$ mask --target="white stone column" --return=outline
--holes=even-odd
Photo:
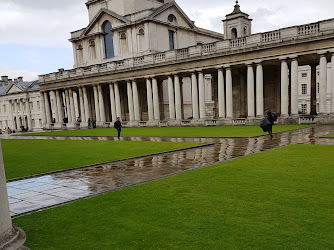
[[[54,111],[55,115],[55,117],[54,117],[56,121],[55,122],[55,123],[59,123],[58,119],[59,119],[58,107],[57,102],[56,95],[55,91],[51,91],[51,98],[53,99],[53,103],[54,105],[52,107],[52,111]]]
[[[87,122],[87,117],[86,119],[84,104],[83,91],[82,87],[79,87],[79,95],[80,105],[81,121],[83,122]]]
[[[320,62],[319,66],[320,70],[319,77],[319,114],[327,114],[327,63],[326,54],[320,54]]]
[[[290,114],[288,114],[289,94],[288,85],[289,85],[288,66],[286,59],[282,59],[281,62],[281,116],[286,117]]]
[[[46,91],[44,94],[45,101],[46,113],[46,122],[49,126],[52,122],[52,117],[50,105],[50,99],[49,92]]]
[[[83,93],[84,102],[85,116],[88,123],[88,119],[90,118],[91,120],[90,114],[89,103],[88,99],[87,90],[85,86],[82,87]]]
[[[44,94],[45,94],[44,92],[40,92],[41,110],[42,108],[42,125],[43,123],[45,127],[46,122],[47,124],[46,118],[47,120],[46,116],[46,112],[45,99]]]
[[[68,123],[71,123],[69,124],[73,123],[72,118],[70,104],[69,94],[69,90],[67,89],[65,89],[66,108],[67,112]]]
[[[134,80],[133,79],[132,84],[133,97],[134,111],[135,121],[139,121],[141,120],[140,111],[139,97],[138,93],[138,89],[137,82]]]
[[[102,91],[102,87],[100,84],[96,87],[98,88],[99,104],[100,116],[100,121],[104,123],[106,122],[105,108],[104,104],[104,100]]]
[[[261,62],[257,64],[256,75],[256,116],[260,118],[262,118],[264,115],[264,94],[263,71],[263,67]]]
[[[10,106],[11,118],[12,125],[11,129],[13,130],[15,126],[14,116],[14,112],[13,108],[15,104],[15,100],[10,100],[9,102]]]
[[[19,100],[16,99],[15,102],[15,109],[16,123],[16,127],[14,123],[14,129],[19,129],[20,124],[19,123]]]
[[[122,119],[121,107],[120,96],[118,83],[115,83],[114,86],[115,95],[116,111],[116,117],[120,117],[121,121]]]
[[[93,86],[94,96],[94,103],[96,118],[96,122],[100,122],[101,120],[100,111],[99,102],[98,98],[99,100],[98,90],[96,85]]]
[[[175,101],[176,119],[178,120],[182,120],[182,115],[181,98],[181,90],[179,77],[176,75],[174,75],[174,79],[175,95]]]
[[[298,115],[298,62],[297,58],[292,58],[291,67],[291,115],[295,115],[294,116]]]
[[[233,117],[233,82],[231,69],[232,68],[228,67],[226,69],[226,115],[228,119],[232,119]]]
[[[76,123],[75,107],[73,94],[73,90],[71,89],[69,89],[70,106],[71,113],[70,111],[72,123]]]
[[[248,112],[248,118],[254,118],[255,116],[255,95],[254,76],[254,71],[253,66],[252,64],[248,64],[247,67],[247,94]]]
[[[225,87],[223,70],[224,69],[220,68],[218,70],[218,104],[219,118],[224,118],[226,117],[225,102]]]
[[[193,72],[191,73],[192,91],[192,105],[193,115],[193,119],[199,119],[199,109],[198,92],[197,77],[195,72]]]
[[[23,99],[19,99],[20,110],[21,114],[21,121],[22,123],[20,124],[25,126],[28,124],[25,124],[24,114],[24,110]]]
[[[0,249],[21,249],[20,247],[24,244],[26,237],[24,231],[16,227],[13,227],[11,219],[7,190],[6,181],[5,171],[4,167],[2,151],[1,142],[0,143],[0,202],[0,242]],[[21,248],[24,249],[26,248]]]
[[[175,120],[175,109],[174,96],[174,92],[173,81],[172,76],[168,76],[168,90],[169,104],[169,108],[170,120]]]
[[[147,99],[148,113],[149,121],[153,121],[154,119],[154,113],[152,92],[152,84],[150,79],[148,78],[147,77],[146,82],[147,95]]]
[[[113,83],[109,83],[110,97],[111,109],[111,113],[112,117],[111,121],[116,121],[117,117],[116,112],[116,106],[115,99],[114,88]]]
[[[59,119],[58,123],[62,124],[63,122],[63,117],[62,104],[59,91],[61,90],[56,90],[57,107],[58,113],[58,118],[59,116],[58,121]]]
[[[199,95],[199,109],[200,119],[205,119],[206,117],[205,99],[205,85],[203,72],[198,72],[198,77]]]
[[[131,83],[129,80],[127,83],[127,89],[128,101],[129,115],[129,119],[130,121],[134,121],[134,112],[133,99],[133,95]]]
[[[29,130],[33,130],[31,115],[30,105],[29,98],[29,97],[28,94],[25,100],[27,107],[26,105],[27,109],[26,107],[27,116],[28,124],[28,128]]]
[[[154,112],[154,118],[155,120],[160,121],[160,111],[159,98],[158,85],[157,80],[156,78],[152,78],[152,82],[153,96]]]
[[[331,114],[334,115],[334,51],[332,51],[331,60]]]

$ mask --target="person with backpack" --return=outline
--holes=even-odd
[[[267,108],[264,109],[266,116],[265,118],[261,120],[260,125],[260,126],[264,132],[268,132],[272,140],[273,136],[272,131],[272,127],[277,119],[277,114],[271,111]]]
[[[117,119],[115,123],[114,122],[114,127],[118,132],[118,140],[120,140],[120,136],[122,125],[120,121],[120,117],[117,117]]]

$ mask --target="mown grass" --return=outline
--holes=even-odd
[[[334,215],[333,211],[334,199],[334,166],[333,161],[334,146],[294,145],[238,159],[232,161],[114,192],[14,219],[14,224],[24,229],[27,234],[26,246],[32,249],[208,249],[334,249]]]
[[[193,143],[181,143],[138,141],[82,141],[60,140],[7,140],[1,140],[6,174],[7,179],[22,177],[26,176],[81,166],[120,159],[160,152],[200,145]]]
[[[333,138],[334,136],[334,134],[327,134],[329,135],[325,135],[324,137],[328,137]]]
[[[161,137],[165,136],[170,137],[249,137],[263,135],[265,134],[259,126],[219,126],[215,127],[163,127],[129,128],[122,128],[122,136],[154,136]],[[64,131],[56,131],[39,133],[25,134],[28,135],[48,135],[77,136],[117,136],[117,131],[113,128],[99,128],[95,129],[68,130]],[[302,128],[308,127],[311,125],[276,125],[272,128],[274,133],[297,129]]]

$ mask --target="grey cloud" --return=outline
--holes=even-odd
[[[2,4],[10,3],[23,8],[34,9],[43,9],[48,10],[53,9],[53,10],[57,9],[61,10],[61,9],[74,7],[78,5],[84,5],[86,1],[87,0],[27,0],[2,0],[3,2]]]

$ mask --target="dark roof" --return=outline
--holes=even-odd
[[[24,92],[31,91],[35,91],[40,89],[39,82],[38,80],[34,80],[36,81],[32,81],[14,82],[10,83],[12,84],[1,86],[0,89],[0,95],[6,95],[7,93],[13,85],[14,85]]]
[[[7,90],[9,86],[7,85],[3,85],[5,86],[0,86],[0,95],[2,95],[6,94]]]

